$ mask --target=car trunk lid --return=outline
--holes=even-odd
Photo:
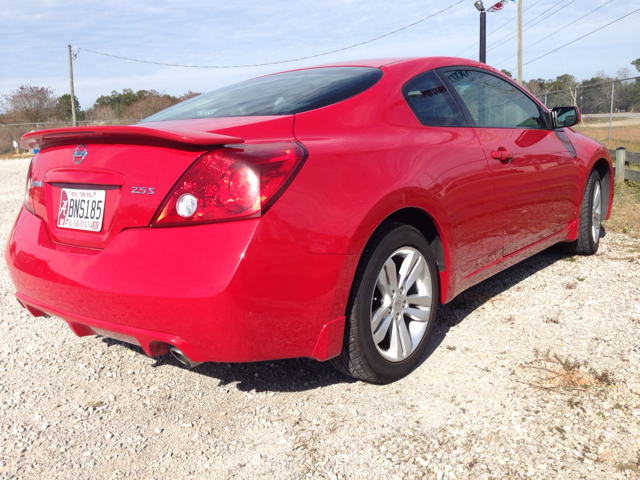
[[[245,136],[251,137],[249,142],[276,140],[292,137],[293,116],[287,118],[275,117],[248,118],[244,123],[235,119],[213,119],[209,121],[164,122],[172,125],[151,124],[147,127],[81,127],[32,132],[22,137],[21,144],[26,148],[42,148],[32,162],[31,176],[35,212],[46,224],[50,239],[61,248],[81,249],[82,253],[97,253],[124,229],[147,227],[164,199],[187,168],[202,154],[221,145],[242,145]],[[217,130],[233,131],[233,134],[221,133]],[[250,134],[261,130],[261,135]]]

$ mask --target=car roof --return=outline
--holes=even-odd
[[[342,67],[346,66],[379,68],[402,69],[412,70],[416,69],[427,70],[449,66],[463,66],[481,68],[503,75],[500,71],[489,65],[465,58],[455,57],[391,57],[389,58],[384,58],[364,59],[336,62],[294,69],[288,71],[295,71],[319,68]]]
[[[423,71],[449,66],[464,66],[482,68],[504,76],[502,72],[486,64],[468,59],[456,57],[391,57],[387,58],[364,59],[345,61],[303,67],[260,75],[254,78],[264,77],[276,74],[307,70],[319,68],[344,67],[359,67],[386,68],[410,70],[419,69]]]
[[[423,66],[426,68],[438,68],[452,65],[459,66],[468,66],[472,67],[483,68],[494,71],[498,70],[486,64],[476,61],[464,58],[456,57],[449,57],[436,56],[432,57],[393,57],[387,58],[365,59],[329,63],[316,66],[306,67],[305,68],[329,67],[340,66],[361,66],[379,68],[392,66]]]

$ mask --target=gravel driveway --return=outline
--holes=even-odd
[[[473,288],[439,311],[437,327],[421,365],[409,376],[388,386],[372,386],[340,375],[326,365],[305,359],[249,364],[205,364],[188,371],[169,356],[149,358],[139,348],[102,337],[77,338],[61,320],[33,318],[17,303],[4,261],[0,262],[0,478],[137,478],[141,479],[308,478],[514,478],[583,479],[638,478],[640,467],[640,242],[624,235],[607,234],[597,257],[566,257],[552,248]],[[28,160],[0,160],[0,243],[3,249],[22,199]]]

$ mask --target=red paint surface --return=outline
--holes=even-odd
[[[158,129],[134,125],[132,126],[89,126],[36,131],[25,134],[21,139],[21,146],[26,149],[35,148],[43,149],[58,144],[67,144],[71,142],[82,143],[86,141],[111,143],[120,142],[137,142],[166,143],[182,145],[207,146],[242,143],[244,139],[229,136],[183,128],[173,129],[169,127]]]
[[[556,242],[575,239],[579,207],[589,173],[598,159],[605,159],[611,170],[611,159],[604,147],[575,132],[458,127],[426,127],[420,124],[401,95],[402,84],[429,69],[450,65],[482,67],[478,62],[446,58],[380,60],[355,64],[382,67],[384,77],[372,88],[341,103],[293,116],[202,119],[145,124],[152,134],[97,133],[73,138],[74,130],[38,132],[39,138],[53,141],[33,159],[32,181],[43,181],[43,186],[32,189],[36,216],[22,208],[4,254],[21,302],[35,311],[63,317],[79,336],[100,333],[138,343],[151,355],[165,353],[167,344],[177,346],[194,361],[251,361],[304,356],[324,360],[340,352],[348,296],[361,253],[375,229],[393,213],[409,208],[423,212],[434,224],[442,240],[444,263],[440,276],[442,301],[449,301],[466,288]],[[195,226],[150,228],[152,218],[181,175],[205,151],[209,134],[243,139],[247,143],[299,141],[309,154],[301,170],[267,213],[258,218]],[[102,232],[95,233],[56,228],[61,188],[94,188],[106,189],[106,208]],[[76,166],[71,157],[78,143],[86,144],[87,156]],[[155,194],[132,194],[133,187],[152,187]],[[177,132],[201,132],[176,141]]]

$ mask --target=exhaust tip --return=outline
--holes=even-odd
[[[181,350],[176,347],[171,347],[170,352],[175,359],[182,364],[189,368],[193,368],[205,362],[195,362],[189,359]]]

